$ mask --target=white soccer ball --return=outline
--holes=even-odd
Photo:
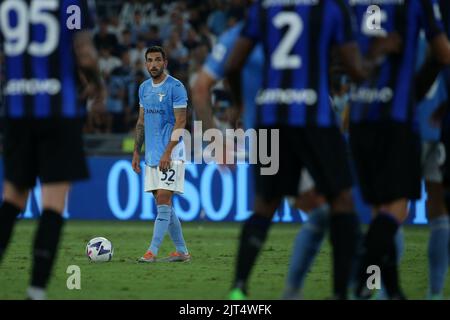
[[[113,246],[111,242],[107,239],[103,237],[95,237],[89,241],[86,247],[86,254],[89,260],[95,262],[106,262],[111,260],[114,252]]]

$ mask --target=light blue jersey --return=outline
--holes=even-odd
[[[446,92],[444,80],[442,75],[439,75],[435,82],[423,100],[419,103],[418,108],[418,113],[420,128],[421,137],[423,141],[440,141],[440,127],[432,124],[431,117],[433,113],[440,105],[442,103],[447,100],[447,92]]]
[[[263,75],[264,55],[263,50],[261,45],[257,45],[252,52],[245,64],[242,74],[243,93],[244,111],[243,117],[244,127],[247,128],[253,127],[255,123],[256,108],[255,99],[256,95],[262,84]],[[228,57],[240,35],[243,23],[238,23],[237,25],[222,34],[207,59],[203,67],[206,72],[216,80],[220,80],[224,78],[224,70]]]
[[[417,114],[419,122],[420,132],[422,140],[425,141],[431,142],[440,140],[440,128],[437,126],[433,126],[431,122],[431,117],[433,113],[439,106],[443,102],[447,100],[447,95],[444,78],[441,73],[437,78],[435,82],[426,95],[423,100],[418,103]],[[422,34],[419,43],[418,51],[417,70],[421,67],[424,62],[427,50],[427,46],[425,38]]]
[[[149,79],[143,82],[139,88],[139,96],[140,106],[144,108],[145,142],[145,161],[147,166],[158,166],[161,157],[165,151],[170,140],[175,121],[174,108],[187,108],[187,93],[185,87],[180,81],[169,75],[161,83],[153,84],[153,80]],[[184,143],[181,139],[177,146],[173,149],[172,153],[171,160],[185,160],[185,152]]]

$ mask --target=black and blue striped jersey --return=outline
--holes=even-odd
[[[6,117],[15,119],[24,118],[38,119],[49,118],[79,118],[85,113],[85,103],[79,99],[80,82],[73,47],[73,41],[75,33],[84,29],[90,29],[92,25],[91,15],[93,8],[93,2],[86,0],[0,0],[0,42],[4,56],[2,89],[3,112]]]
[[[354,41],[355,27],[347,1],[339,0],[263,0],[257,2],[251,7],[241,35],[254,41],[262,43],[266,57],[263,78],[263,85],[256,98],[257,110],[257,126],[274,126],[285,125],[295,127],[313,126],[326,127],[337,126],[337,120],[330,103],[329,74],[331,49],[334,45],[340,46]]]
[[[367,53],[372,42],[377,37],[382,37],[391,32],[398,32],[402,38],[403,44],[402,51],[398,54],[392,54],[386,57],[375,70],[370,79],[359,85],[352,88],[351,93],[351,123],[390,121],[409,124],[414,123],[416,102],[413,94],[419,38],[419,34],[423,29],[428,40],[443,32],[442,26],[441,15],[437,1],[433,0],[351,0],[350,3],[354,11],[359,28],[358,37],[358,43],[363,53]]]

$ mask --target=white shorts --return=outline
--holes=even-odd
[[[300,178],[298,190],[299,194],[305,193],[305,192],[313,190],[315,187],[315,183],[313,179],[306,168],[303,168],[301,172],[301,176]]]
[[[184,192],[184,188],[185,166],[183,161],[179,160],[171,161],[171,165],[170,169],[165,172],[160,171],[158,166],[145,166],[145,177],[144,192],[150,192],[160,189],[169,190],[180,194]]]
[[[315,183],[313,179],[306,168],[302,168],[301,175],[299,180],[298,191],[298,195],[296,196],[288,196],[287,198],[288,202],[291,207],[295,207],[296,198],[306,192],[314,190],[315,186]]]
[[[424,142],[422,145],[422,157],[423,175],[425,180],[428,181],[438,183],[442,183],[443,179],[443,175],[440,167],[444,164],[446,156],[445,152],[445,148],[441,142]]]

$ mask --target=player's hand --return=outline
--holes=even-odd
[[[106,111],[106,107],[107,93],[106,87],[103,82],[101,84],[97,86],[93,86],[94,88],[94,92],[91,97],[92,99],[92,110],[100,112],[104,112]]]
[[[135,150],[133,154],[132,165],[133,171],[134,171],[138,174],[142,173],[141,172],[140,163],[140,156],[138,152],[136,151]]]
[[[160,171],[164,172],[170,169],[171,163],[170,154],[166,153],[164,153],[160,160],[159,167]]]
[[[234,141],[230,141],[232,142],[228,144],[228,148],[226,143],[227,139],[224,140],[226,140],[223,145],[222,148],[221,152],[218,152],[216,156],[216,161],[219,165],[219,170],[224,171],[228,168],[233,170],[236,166],[235,162]],[[228,162],[227,163],[227,157],[232,161]],[[229,147],[232,146],[231,148]]]
[[[393,54],[400,53],[402,49],[403,45],[403,40],[398,32],[393,32],[384,37],[378,37],[374,38],[371,44],[369,51],[369,56],[375,59],[379,59],[388,54]]]
[[[443,121],[447,113],[447,104],[444,102],[437,108],[435,110],[431,115],[430,120],[430,125],[437,128],[440,128]]]

